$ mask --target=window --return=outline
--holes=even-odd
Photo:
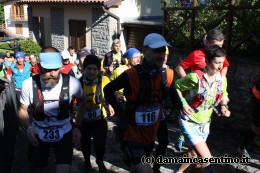
[[[23,32],[22,24],[15,24],[16,32],[16,34],[21,34],[22,36]]]
[[[12,5],[12,9],[11,18],[14,19],[24,19],[25,18],[24,11],[24,6],[23,5],[13,4]]]

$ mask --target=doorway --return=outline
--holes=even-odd
[[[69,46],[71,46],[75,47],[75,51],[77,51],[86,46],[85,42],[86,38],[85,39],[86,27],[86,21],[80,20],[69,20]]]

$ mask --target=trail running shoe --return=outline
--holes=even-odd
[[[184,141],[184,137],[182,133],[180,132],[182,131],[178,131],[177,134],[178,138],[176,142],[175,143],[175,148],[177,151],[181,151],[182,150],[182,146]]]
[[[251,157],[246,149],[241,149],[239,146],[238,151],[241,155],[249,158],[250,160],[251,158]]]

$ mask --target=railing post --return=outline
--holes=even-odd
[[[167,4],[165,0],[163,3],[163,11],[164,9],[163,14],[163,22],[162,35],[163,35],[165,39],[169,41],[168,35],[169,37],[169,31],[167,25],[168,23],[169,25],[169,21],[170,17],[168,11],[166,10]]]
[[[233,8],[232,8],[235,4],[235,0],[231,0],[230,3],[230,9],[228,11],[227,25],[226,40],[226,49],[227,53],[229,53],[231,49],[232,39],[232,34],[233,18]]]
[[[195,32],[194,34],[195,29],[195,25],[196,13],[196,9],[194,9],[192,10],[191,23],[190,38],[190,47],[193,48],[194,42],[194,38]],[[193,0],[193,7],[196,7],[197,5],[197,0]]]

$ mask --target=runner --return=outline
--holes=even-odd
[[[87,55],[84,61],[83,65],[84,71],[84,75],[81,81],[83,86],[84,94],[84,101],[79,106],[79,113],[77,118],[77,123],[80,127],[82,135],[82,150],[85,160],[85,172],[91,172],[91,165],[90,161],[91,149],[91,145],[92,141],[91,138],[93,138],[94,149],[96,156],[96,162],[99,168],[99,172],[105,173],[107,170],[103,162],[103,158],[105,153],[107,134],[108,128],[106,118],[107,114],[105,108],[106,107],[104,98],[103,89],[110,81],[108,77],[100,75],[100,71],[101,63],[100,59],[94,55]],[[108,110],[111,116],[114,114],[113,108],[108,104]]]
[[[226,54],[225,55],[225,50],[217,45],[211,45],[206,51],[206,69],[203,71],[197,70],[176,81],[176,87],[184,107],[183,112],[185,113],[179,117],[180,128],[186,139],[189,145],[188,153],[188,157],[193,157],[210,158],[212,157],[208,147],[206,143],[206,140],[209,134],[210,122],[211,117],[213,110],[213,106],[221,105],[221,111],[222,115],[228,117],[230,116],[230,112],[227,107],[228,99],[228,95],[226,90],[227,86],[227,82],[225,77],[220,74],[221,69],[222,69]],[[177,173],[182,173],[190,166],[190,170],[195,172],[199,169],[207,167],[209,163],[203,164],[192,164],[194,165],[186,164],[182,164]],[[190,103],[187,103],[186,99],[182,95],[181,91],[186,91],[191,89],[195,94],[195,95]]]
[[[150,164],[144,164],[140,161],[142,157],[150,154],[153,148],[158,126],[160,122],[162,114],[163,99],[170,95],[175,106],[181,108],[182,106],[173,81],[173,70],[163,68],[163,63],[165,56],[165,46],[170,46],[160,34],[153,33],[146,36],[144,40],[143,48],[144,58],[142,64],[134,67],[125,71],[117,78],[108,84],[104,89],[105,97],[115,110],[117,115],[119,115],[120,125],[123,130],[124,128],[123,139],[123,145],[122,149],[125,158],[125,162],[132,172],[139,173],[152,173],[153,171]],[[126,109],[121,108],[115,97],[114,92],[123,88],[126,99]]]
[[[211,30],[210,30],[205,38],[204,44],[204,48],[196,50],[192,52],[184,59],[181,62],[175,69],[179,76],[182,77],[186,76],[186,74],[185,70],[191,70],[192,73],[196,70],[202,70],[206,67],[205,56],[205,51],[204,49],[211,45],[215,44],[220,46],[221,47],[223,46],[224,40],[224,36],[222,32],[217,29],[213,29]],[[175,147],[177,151],[181,151],[183,142],[184,142],[184,138],[180,131],[178,131],[178,135],[177,140],[175,144]],[[229,63],[226,57],[221,72],[222,76],[226,76],[228,69]],[[185,96],[188,100],[193,97],[193,93],[192,92],[184,94]]]
[[[20,100],[21,104],[19,109],[18,114],[20,120],[27,130],[27,133],[29,141],[29,159],[33,168],[31,172],[39,173],[37,172],[48,173],[48,159],[50,152],[51,147],[54,151],[56,162],[56,173],[69,173],[72,160],[73,150],[73,138],[75,143],[79,143],[81,134],[78,128],[72,129],[70,113],[70,104],[74,98],[81,98],[83,93],[80,82],[72,76],[60,74],[60,68],[62,64],[61,56],[59,51],[53,47],[49,47],[42,50],[39,56],[39,64],[40,74],[29,78],[23,82]],[[27,110],[30,104],[33,106],[33,120],[31,123]]]

